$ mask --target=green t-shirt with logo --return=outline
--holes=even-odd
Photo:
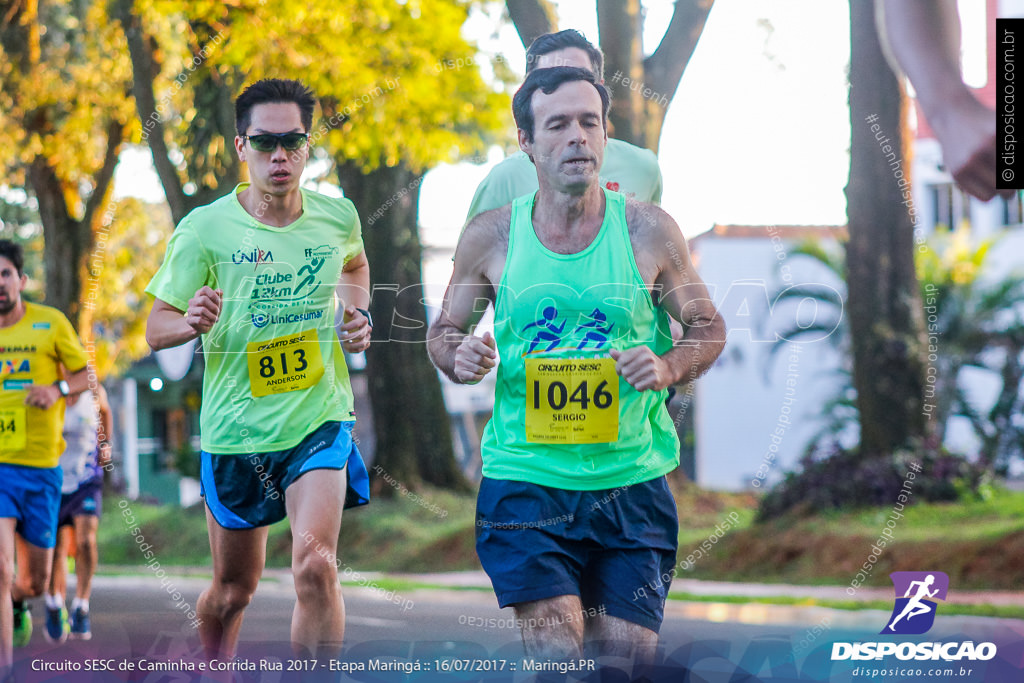
[[[334,327],[336,286],[344,264],[363,250],[359,218],[351,201],[301,189],[304,213],[288,227],[265,226],[243,208],[236,195],[249,184],[241,184],[230,194],[187,215],[177,227],[168,244],[164,262],[145,291],[183,311],[197,290],[204,285],[225,292],[219,321],[202,338],[205,367],[201,416],[201,449],[215,453],[249,453],[292,448],[325,420],[354,420],[352,394],[345,361]]]
[[[662,192],[662,178],[656,155],[651,151],[614,138],[609,138],[599,178],[603,188],[619,192],[640,202],[660,204]],[[467,218],[467,222],[480,213],[506,205],[516,198],[539,190],[535,166],[524,152],[520,151],[508,157],[493,168],[477,188]]]

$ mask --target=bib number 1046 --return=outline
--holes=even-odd
[[[529,443],[605,443],[617,440],[619,419],[618,392],[619,384],[612,358],[584,359],[526,359],[526,436]]]
[[[588,380],[583,380],[573,388],[558,379],[547,384],[546,395],[542,402],[542,382],[534,379],[533,386],[533,401],[535,410],[540,410],[544,403],[553,410],[558,411],[563,410],[569,403],[577,403],[582,411],[586,411],[592,403],[596,409],[605,409],[611,407],[613,400],[613,396],[607,389],[608,381],[602,381],[594,388],[592,397],[589,391]]]

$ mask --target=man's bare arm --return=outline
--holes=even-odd
[[[183,311],[156,297],[147,321],[146,340],[150,347],[155,351],[178,346],[210,331],[219,318],[223,297],[222,289],[215,290],[203,285],[189,302],[187,311]]]
[[[351,353],[359,353],[369,347],[372,328],[368,319],[356,309],[368,309],[369,303],[370,275],[369,264],[364,252],[362,251],[346,263],[340,275],[336,289],[337,297],[346,305],[337,311],[335,321],[336,332],[345,350]]]
[[[111,461],[111,446],[110,441],[112,437],[113,426],[112,411],[106,391],[101,384],[97,384],[94,393],[99,416],[100,425],[97,434],[98,439],[101,435],[103,440],[98,440],[98,446],[97,462],[100,467],[106,467]]]
[[[480,302],[494,301],[494,284],[491,278],[499,278],[494,269],[496,262],[503,263],[507,240],[507,232],[510,213],[508,207],[480,214],[470,222],[460,240],[456,251],[452,278],[446,291],[440,314],[428,331],[427,350],[434,365],[453,381],[466,384],[476,384],[497,364],[496,342],[489,332],[479,338],[469,332],[483,314],[485,308]]]
[[[960,65],[961,31],[956,0],[885,0],[879,11],[879,32],[894,57],[913,85],[922,108],[942,147],[944,163],[958,184],[971,194],[987,202],[996,192],[996,114],[978,100],[963,81]]]
[[[646,256],[655,255],[658,273],[654,283],[656,291],[660,292],[659,305],[675,320],[682,324],[684,332],[681,340],[675,340],[673,348],[658,356],[645,345],[612,352],[618,373],[637,390],[660,390],[674,384],[690,382],[706,372],[718,357],[725,345],[725,325],[709,296],[707,288],[692,263],[686,241],[674,220],[662,210],[649,204],[641,211],[632,212],[633,219],[650,223],[638,231],[639,236],[634,244],[645,252]]]

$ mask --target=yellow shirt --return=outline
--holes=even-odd
[[[87,365],[87,356],[69,320],[58,310],[47,306],[25,302],[25,315],[13,326],[0,328],[0,462],[42,468],[56,467],[64,447],[62,432],[65,404],[62,399],[46,410],[25,405],[28,388],[34,384],[43,385],[52,384],[61,379],[60,365],[73,374]]]

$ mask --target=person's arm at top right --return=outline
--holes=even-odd
[[[956,0],[883,0],[878,16],[880,37],[913,85],[922,109],[942,148],[944,163],[957,183],[967,192],[987,202],[996,194],[996,113],[980,102],[963,81],[960,65],[961,31]]]
[[[455,254],[453,275],[445,294],[441,310],[437,319],[431,326],[427,335],[427,350],[433,364],[455,383],[476,384],[497,364],[496,342],[489,332],[480,338],[469,332],[487,308],[480,303],[494,301],[495,289],[487,273],[502,244],[507,244],[507,236],[501,237],[501,226],[508,226],[510,211],[508,207],[484,213],[471,220],[459,241]]]

